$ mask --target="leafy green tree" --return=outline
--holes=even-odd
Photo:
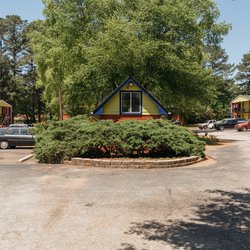
[[[37,114],[38,116],[38,121],[41,116],[43,105],[41,99],[41,89],[37,89],[35,85],[37,80],[36,67],[33,58],[32,52],[29,45],[29,41],[27,34],[31,27],[26,21],[22,20],[19,16],[13,15],[0,19],[0,87],[1,89],[0,98],[4,99],[13,105],[13,115],[19,114],[26,115],[26,121],[35,122]]]
[[[39,75],[38,87],[44,88],[44,96],[45,100],[48,110],[55,110],[59,113],[58,116],[62,120],[63,114],[63,97],[64,79],[64,75],[66,74],[64,57],[65,57],[63,48],[64,46],[56,36],[52,40],[54,30],[46,26],[43,21],[38,21],[33,23],[35,30],[32,35],[32,49],[35,54],[36,63],[38,66],[38,77]]]
[[[249,52],[245,54],[244,54],[240,64],[237,67],[238,70],[237,77],[236,77],[239,82],[240,86],[240,93],[243,94],[249,95],[250,93],[250,52]]]
[[[235,82],[235,68],[234,64],[230,64],[228,61],[229,58],[224,49],[221,48],[219,44],[208,47],[210,57],[207,62],[206,66],[212,69],[213,73],[216,77],[217,88],[216,89],[216,97],[214,101],[209,105],[209,109],[212,109],[211,112],[212,117],[208,118],[215,118],[220,119],[224,117],[229,115],[230,109],[230,103],[233,98],[237,95],[239,89],[237,84]]]
[[[9,91],[10,74],[10,66],[7,58],[5,54],[5,50],[4,37],[6,28],[4,24],[4,18],[0,18],[0,90],[1,88],[0,95],[0,99],[5,99],[5,100],[9,99]]]
[[[4,27],[4,36],[3,40],[4,48],[4,54],[8,60],[10,71],[11,76],[11,80],[9,86],[9,90],[10,100],[13,106],[13,110],[14,114],[18,113],[18,106],[17,102],[19,97],[22,90],[21,78],[23,62],[22,61],[26,53],[26,40],[24,35],[24,31],[27,26],[27,21],[23,21],[19,16],[14,15],[10,15],[5,18],[3,23]]]
[[[45,111],[45,107],[44,103],[42,99],[43,88],[40,88],[37,84],[37,67],[34,61],[33,54],[30,44],[29,39],[29,33],[35,31],[36,27],[33,23],[33,22],[28,25],[26,30],[25,31],[25,35],[27,39],[27,44],[26,46],[27,52],[24,58],[23,59],[23,80],[22,84],[23,84],[24,89],[23,95],[24,93],[25,98],[23,98],[21,103],[20,106],[21,110],[20,113],[25,114],[30,121],[35,122],[36,120],[40,123],[42,119],[42,115]]]
[[[0,99],[8,100],[9,98],[9,84],[11,77],[9,71],[8,62],[2,52],[0,52],[0,90],[1,88],[0,95]]]
[[[214,118],[221,119],[221,118],[229,115],[230,102],[237,94],[238,90],[238,86],[235,82],[235,65],[229,63],[229,58],[225,50],[220,46],[223,40],[223,36],[221,36],[221,31],[225,36],[231,27],[228,25],[222,24],[220,31],[215,27],[212,30],[207,37],[205,44],[205,48],[207,56],[205,61],[204,66],[212,70],[213,74],[215,77],[216,90],[214,99],[207,108],[207,112],[203,112],[203,114],[207,114],[207,118]]]
[[[167,107],[185,115],[197,106],[207,106],[216,96],[216,76],[212,74],[212,70],[203,66],[207,56],[207,52],[205,48],[208,39],[213,33],[219,39],[228,32],[228,25],[218,22],[219,12],[214,2],[209,0],[132,0],[128,1],[108,0],[93,0],[89,1],[79,0],[44,0],[45,7],[44,12],[46,20],[40,24],[39,32],[32,33],[32,48],[35,54],[35,60],[38,66],[39,84],[45,88],[45,98],[50,108],[56,112],[56,104],[61,98],[64,107],[68,107],[68,112],[74,114],[82,112],[88,112],[92,109],[123,80],[130,75],[134,76],[142,85],[155,94],[162,103]]]

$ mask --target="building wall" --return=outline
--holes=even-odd
[[[246,119],[246,120],[250,119],[250,105],[249,101],[245,101],[244,99],[239,99],[241,98],[237,99],[237,102],[232,103],[232,116]],[[236,110],[234,108],[235,106],[238,107]]]
[[[120,93],[118,92],[105,104],[103,108],[104,112],[103,114],[106,115],[120,115]],[[159,115],[158,107],[156,105],[143,91],[142,93],[142,115]],[[141,91],[141,89],[137,86],[136,85],[130,86],[128,84],[122,88],[122,91]]]
[[[249,101],[245,101],[241,103],[242,107],[241,105],[241,110],[240,114],[241,118],[243,118],[247,120],[250,118],[249,115],[249,110],[250,112],[249,107]]]
[[[12,123],[12,108],[10,107],[4,107],[0,106],[0,127],[5,125],[6,126]]]
[[[113,120],[115,122],[120,122],[126,120],[139,120],[144,121],[150,119],[160,119],[161,117],[161,115],[147,115],[137,116],[139,115],[135,116],[129,115],[130,116],[120,115],[101,115],[100,118],[102,120]]]
[[[104,105],[103,110],[103,114],[108,115],[118,115],[120,114],[119,107],[120,109],[120,105],[119,101],[120,101],[119,93],[117,93]]]

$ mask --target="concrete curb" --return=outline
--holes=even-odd
[[[65,161],[64,164],[69,165],[75,165],[85,167],[93,167],[110,168],[133,169],[141,169],[164,168],[168,168],[185,166],[193,164],[201,161],[202,159],[200,157],[196,156],[192,156],[190,157],[186,157],[175,159],[170,159],[166,160],[162,159],[101,159],[79,158],[72,158],[71,161]]]
[[[20,164],[21,163],[30,159],[34,156],[33,155],[29,155],[20,159],[19,160]]]

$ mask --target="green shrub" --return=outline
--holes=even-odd
[[[89,158],[112,157],[176,157],[196,155],[204,157],[205,143],[198,140],[191,131],[186,128],[174,125],[165,120],[130,121],[126,121],[119,123],[115,123],[109,120],[91,123],[84,117],[76,117],[66,121],[60,122],[54,122],[44,125],[40,125],[36,129],[36,143],[35,154],[39,161],[45,163],[59,163],[66,159],[70,159],[73,157],[91,157]]]

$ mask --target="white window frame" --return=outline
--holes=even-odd
[[[140,91],[122,91],[121,94],[120,99],[121,97],[121,102],[120,100],[121,105],[120,110],[121,114],[137,114],[137,115],[142,113],[142,92]],[[128,92],[130,95],[130,106],[129,110],[131,111],[127,112],[123,112],[122,109],[122,99],[123,101],[122,96],[123,94],[127,94]],[[132,94],[134,93],[138,93],[139,95],[139,112],[132,112]]]

